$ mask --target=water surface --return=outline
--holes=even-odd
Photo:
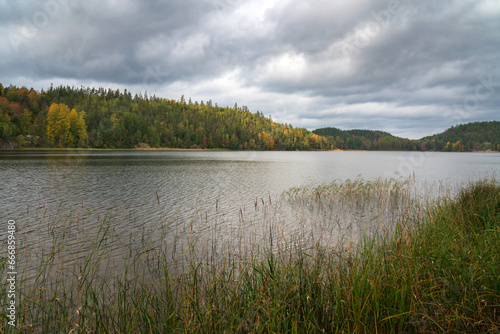
[[[51,261],[55,272],[62,273],[59,267],[67,267],[69,277],[78,277],[79,264],[89,255],[94,243],[101,238],[103,222],[110,223],[110,237],[104,240],[103,246],[112,272],[119,272],[119,263],[149,242],[154,243],[157,250],[167,255],[175,269],[182,272],[189,252],[201,257],[223,261],[234,254],[251,254],[261,246],[268,247],[279,240],[283,247],[335,246],[357,241],[362,234],[372,229],[391,228],[403,214],[406,218],[414,200],[408,198],[408,192],[390,195],[391,186],[360,197],[356,193],[340,200],[310,201],[302,196],[293,200],[281,195],[292,187],[309,186],[361,178],[367,181],[392,178],[407,180],[411,177],[416,196],[425,198],[435,196],[441,188],[456,189],[466,183],[500,174],[500,154],[380,152],[251,152],[212,151],[0,151],[0,216],[2,220],[17,219],[19,261],[30,279],[37,276],[39,266],[57,250],[57,259]],[[5,255],[6,233],[0,237],[0,252]],[[156,256],[147,255],[144,263],[150,268],[149,261]]]
[[[500,173],[500,153],[462,153],[360,152],[240,152],[218,151],[0,151],[0,199],[2,214],[5,218],[19,215],[27,210],[28,204],[32,209],[44,205],[52,209],[63,203],[67,205],[83,205],[88,209],[104,211],[115,208],[129,212],[133,216],[140,217],[148,214],[159,200],[164,214],[169,216],[182,215],[216,206],[222,212],[232,214],[252,205],[256,199],[277,198],[284,190],[302,185],[324,183],[361,177],[368,180],[378,178],[414,176],[417,181],[425,184],[447,183],[453,187]]]

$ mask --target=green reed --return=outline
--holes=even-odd
[[[26,259],[24,273],[18,280],[19,304],[17,311],[18,325],[14,329],[3,320],[0,331],[10,333],[252,333],[290,333],[463,332],[500,332],[500,188],[493,179],[467,186],[455,198],[443,197],[430,202],[421,198],[413,181],[381,180],[369,181],[357,180],[291,189],[280,199],[295,206],[295,213],[283,217],[270,200],[257,200],[252,212],[241,212],[237,227],[218,218],[196,213],[187,224],[161,219],[150,228],[125,233],[119,230],[120,217],[110,213],[96,218],[83,209],[68,216],[59,213],[48,218],[44,211],[37,219],[38,226],[52,236],[44,243],[42,254],[37,256],[27,244],[18,256]],[[288,219],[296,219],[298,228],[289,233],[286,223]],[[345,229],[346,219],[349,224],[361,224],[354,230]],[[5,282],[5,261],[1,261],[2,282]],[[3,289],[0,296],[3,306],[7,298]],[[342,234],[355,231],[356,239]],[[329,232],[334,238],[324,238]]]

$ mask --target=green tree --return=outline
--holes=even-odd
[[[6,114],[0,113],[0,141],[6,142],[11,140],[13,137],[17,132],[15,125],[11,122],[10,118]]]
[[[88,137],[86,124],[84,118],[84,112],[79,113],[74,109],[72,109],[69,115],[70,126],[69,129],[70,135],[69,133],[69,138],[73,146],[87,146]]]

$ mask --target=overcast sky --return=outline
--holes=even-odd
[[[500,120],[500,0],[449,1],[445,0],[353,0],[349,1],[303,0],[91,0],[81,1],[59,0],[0,0],[0,83],[38,89],[56,85],[87,86],[126,89],[134,93],[143,92],[177,100],[183,95],[197,101],[210,99],[220,106],[247,105],[252,112],[259,110],[277,121],[311,129],[332,126],[344,129],[362,129],[385,130],[401,137],[416,138],[440,132],[453,125],[475,121]]]

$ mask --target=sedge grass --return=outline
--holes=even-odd
[[[363,181],[359,179],[342,183],[292,189],[285,196],[286,200],[300,202],[305,213],[297,218],[308,221],[293,233],[285,232],[279,215],[273,213],[273,205],[263,202],[251,225],[242,213],[240,223],[248,229],[258,226],[257,232],[235,234],[228,238],[218,232],[216,223],[201,215],[185,226],[169,222],[163,225],[161,232],[142,233],[137,244],[131,234],[127,251],[117,257],[113,252],[113,245],[124,238],[114,228],[112,215],[106,215],[86,238],[79,234],[80,221],[49,223],[53,236],[42,257],[26,265],[37,270],[33,279],[22,278],[17,287],[19,291],[18,326],[11,327],[3,320],[0,331],[10,333],[353,333],[371,333],[500,332],[500,188],[494,180],[479,182],[463,189],[457,197],[445,198],[423,206],[414,195],[411,184],[392,180]],[[339,237],[334,244],[322,238],[327,228],[338,231],[345,224],[339,221],[345,210],[361,211],[351,221],[375,222],[380,228],[358,233],[357,242]],[[73,231],[72,243],[78,238],[76,246],[67,243],[68,233],[63,236],[57,226],[66,226],[66,231]],[[68,264],[70,246],[79,250]],[[0,296],[4,306],[7,297],[4,289]],[[166,243],[163,236],[178,233]],[[5,274],[5,260],[2,269]]]

